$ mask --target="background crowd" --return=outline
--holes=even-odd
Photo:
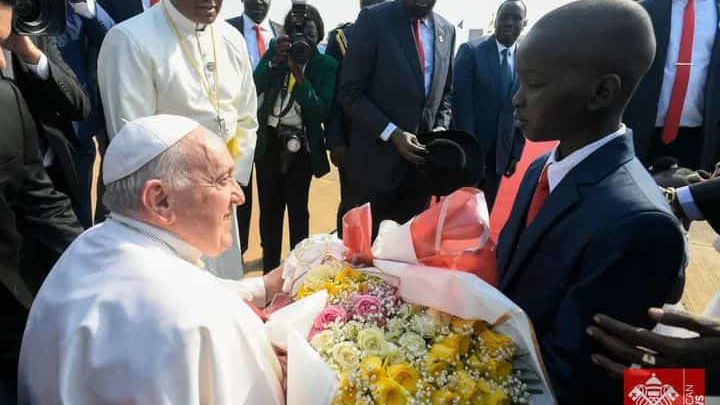
[[[103,203],[105,187],[119,187],[115,179],[100,181],[96,170],[109,144],[128,121],[163,113],[190,117],[220,137],[235,162],[232,172],[212,182],[237,181],[246,201],[232,211],[233,241],[223,255],[201,259],[212,273],[227,279],[241,279],[243,259],[250,238],[261,238],[264,274],[280,266],[284,216],[287,210],[291,247],[309,236],[308,198],[312,178],[328,174],[332,163],[339,171],[341,196],[337,214],[338,232],[345,212],[370,201],[375,234],[382,220],[405,222],[428,207],[433,196],[449,193],[427,188],[429,168],[457,165],[437,156],[473,156],[460,169],[471,172],[466,181],[481,188],[492,210],[502,179],[515,174],[526,141],[561,141],[550,157],[531,166],[517,192],[517,202],[497,247],[501,290],[527,311],[535,326],[548,370],[561,403],[575,403],[590,392],[599,399],[615,397],[618,381],[610,379],[629,365],[708,367],[709,388],[720,372],[718,322],[647,309],[680,300],[684,280],[685,240],[675,221],[707,220],[718,229],[720,189],[720,71],[720,2],[716,0],[645,0],[639,4],[648,12],[630,20],[652,27],[653,48],[628,26],[625,39],[610,45],[588,32],[589,45],[568,38],[576,27],[550,29],[553,20],[543,21],[534,37],[524,39],[528,6],[521,0],[505,0],[497,7],[493,34],[460,44],[454,26],[433,10],[436,0],[361,0],[358,20],[327,31],[320,11],[311,5],[294,5],[281,23],[268,20],[271,0],[241,0],[245,13],[225,22],[217,18],[223,0],[69,0],[65,31],[56,35],[26,36],[10,30],[14,0],[0,0],[0,129],[0,237],[0,302],[0,397],[14,395],[20,346],[30,304],[53,264],[81,232],[105,220],[110,211]],[[680,343],[633,327],[651,328],[658,321],[695,330],[702,337]],[[565,78],[567,89],[549,84],[563,71],[556,64],[585,68],[582,90],[572,89],[574,71]],[[521,77],[520,48],[541,67]],[[571,43],[566,55],[550,49],[556,36]],[[260,236],[249,233],[252,209],[260,213]],[[640,292],[632,288],[649,276],[654,282]],[[252,206],[253,188],[258,194],[259,206]],[[608,304],[610,294],[626,299]],[[143,187],[126,181],[125,190]],[[532,135],[553,132],[548,139]]]

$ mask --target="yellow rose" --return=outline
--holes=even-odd
[[[487,329],[477,335],[482,339],[482,345],[491,355],[495,356],[500,354],[499,352],[504,349],[510,348],[513,346],[513,342],[511,338],[507,336],[494,332],[489,329]]]
[[[455,399],[455,395],[451,392],[442,388],[441,390],[437,390],[432,393],[431,397],[431,401],[433,405],[449,405],[453,404]]]
[[[488,329],[488,324],[484,321],[477,321],[474,326],[474,331],[476,335],[480,335],[483,332]]]
[[[483,403],[487,405],[508,405],[511,403],[510,399],[506,393],[502,389],[497,389],[488,394],[483,395]]]
[[[505,361],[500,361],[496,359],[489,359],[483,362],[473,355],[468,360],[468,364],[474,369],[483,373],[485,373],[495,380],[503,380],[508,378],[512,371],[512,363]]]
[[[471,401],[476,390],[477,384],[472,377],[467,372],[463,371],[457,371],[455,374],[457,381],[455,390],[454,390],[461,399],[466,402]]]
[[[451,323],[451,330],[456,333],[459,333],[464,335],[468,335],[473,333],[476,320],[467,320],[457,317],[453,317]]]
[[[339,387],[338,392],[333,401],[333,405],[354,405],[356,401],[357,386],[351,382],[348,378],[347,373],[344,373],[340,379]]]
[[[337,274],[335,278],[335,282],[342,284],[351,284],[364,281],[365,279],[365,275],[355,270],[349,266],[344,266],[341,271]]]
[[[391,379],[403,386],[409,393],[414,394],[417,390],[417,383],[420,377],[416,370],[407,364],[402,363],[390,366],[387,371]]]
[[[388,405],[405,405],[410,403],[410,399],[406,390],[401,385],[389,378],[381,378],[372,385],[371,393],[376,403]]]
[[[370,382],[377,381],[387,376],[383,367],[383,361],[381,357],[375,356],[368,356],[361,361],[360,366],[360,375],[362,379]]]
[[[433,357],[440,360],[450,363],[455,363],[459,360],[460,348],[447,345],[443,343],[435,343],[431,348],[429,356]]]
[[[466,354],[469,350],[471,341],[469,336],[457,334],[450,334],[445,338],[440,341],[439,344],[449,347],[456,351],[460,355]]]

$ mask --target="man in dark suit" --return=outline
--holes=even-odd
[[[413,165],[423,164],[426,149],[417,139],[416,134],[448,128],[451,120],[450,98],[452,86],[453,56],[455,37],[454,27],[443,18],[432,11],[436,0],[401,0],[381,4],[362,10],[353,28],[353,44],[349,49],[342,67],[339,101],[350,119],[349,148],[344,162],[348,178],[347,209],[369,202],[372,206],[375,233],[380,221],[388,218],[403,223],[427,207],[430,198],[417,194],[414,186],[416,175]]]
[[[81,230],[67,197],[55,190],[43,167],[38,145],[35,123],[21,92],[12,81],[0,73],[0,168],[0,305],[3,309],[0,313],[0,403],[15,403],[17,363],[24,328],[32,298],[55,261]],[[0,70],[4,71],[10,63],[1,47],[9,36],[12,17],[12,1],[0,0]]]
[[[454,82],[452,103],[453,109],[453,123],[455,128],[473,134],[480,143],[485,157],[485,179],[483,189],[488,205],[488,209],[492,209],[502,177],[512,175],[521,156],[525,138],[514,128],[512,97],[517,89],[516,60],[517,40],[526,23],[526,7],[522,0],[505,0],[500,6],[496,14],[494,34],[462,45],[459,50],[455,62]]]
[[[640,5],[629,0],[582,0],[558,8],[542,17],[525,38],[518,52],[519,89],[514,98],[518,126],[530,141],[560,140],[557,149],[534,162],[525,174],[509,219],[501,233],[497,247],[499,289],[523,309],[532,321],[556,397],[561,404],[622,404],[622,383],[612,379],[591,361],[593,342],[585,332],[595,314],[602,313],[646,327],[651,323],[646,314],[647,308],[680,299],[685,246],[682,230],[653,179],[634,155],[631,131],[621,124],[624,109],[636,86],[652,63],[655,47],[650,19]]]
[[[77,142],[72,122],[85,119],[90,111],[89,99],[78,82],[77,77],[64,61],[54,37],[46,36],[30,37],[14,34],[5,43],[6,49],[13,52],[12,61],[12,72],[6,71],[6,76],[12,75],[27,102],[38,129],[40,148],[46,170],[56,188],[70,197],[76,213],[83,212],[84,198],[88,196],[80,187],[78,176],[75,166],[75,146]],[[85,222],[89,223],[89,210],[88,215]]]
[[[333,164],[338,168],[340,184],[341,199],[337,215],[337,230],[339,235],[342,236],[342,215],[347,209],[343,208],[344,194],[347,190],[347,183],[345,170],[343,170],[344,162],[344,158],[348,143],[348,135],[350,127],[350,121],[340,106],[336,96],[335,112],[328,123],[325,133],[326,146],[330,151],[330,157]],[[353,31],[354,23],[344,23],[332,30],[328,35],[328,42],[325,54],[334,58],[342,64],[350,43]],[[380,3],[385,2],[385,0],[360,0],[360,6],[361,10],[367,7]],[[338,70],[338,82],[339,84],[341,70]]]
[[[155,0],[97,0],[97,4],[105,11],[115,24],[118,24],[141,13],[146,9],[158,2]]]
[[[627,110],[624,119],[625,123],[633,129],[636,153],[645,165],[652,165],[658,157],[669,156],[677,158],[681,167],[711,170],[716,161],[720,161],[720,72],[720,27],[718,23],[720,12],[720,0],[646,0],[641,3],[651,16],[657,43],[657,55],[650,71],[641,83]]]
[[[226,21],[233,26],[244,36],[253,69],[255,69],[269,46],[271,40],[285,34],[282,25],[272,21],[267,18],[272,0],[242,0],[244,7],[244,12],[241,16],[230,19]],[[247,251],[252,207],[252,174],[246,186],[241,186],[246,199],[244,204],[237,207],[238,228],[243,255]]]

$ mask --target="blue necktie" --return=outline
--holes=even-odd
[[[510,90],[512,82],[512,73],[509,66],[508,57],[509,50],[510,49],[506,48],[501,51],[501,61],[500,70],[499,87],[501,100],[505,100]]]

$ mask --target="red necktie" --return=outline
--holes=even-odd
[[[674,141],[677,137],[682,112],[689,80],[691,67],[693,41],[695,24],[695,11],[694,0],[687,0],[683,17],[683,26],[677,63],[673,87],[661,139],[664,144],[668,144]]]
[[[532,200],[527,215],[526,222],[526,226],[529,226],[535,220],[550,192],[548,177],[548,170],[549,164],[543,170],[533,195]]]
[[[416,44],[423,80],[423,84],[425,79],[425,53],[421,35],[420,30],[421,20],[415,20],[413,27],[413,33]]]
[[[256,35],[256,39],[258,50],[259,57],[262,58],[266,50],[265,40],[260,27],[259,25],[255,25],[254,28]]]
[[[151,7],[160,2],[160,0],[150,0],[149,5],[150,3],[150,7]]]

